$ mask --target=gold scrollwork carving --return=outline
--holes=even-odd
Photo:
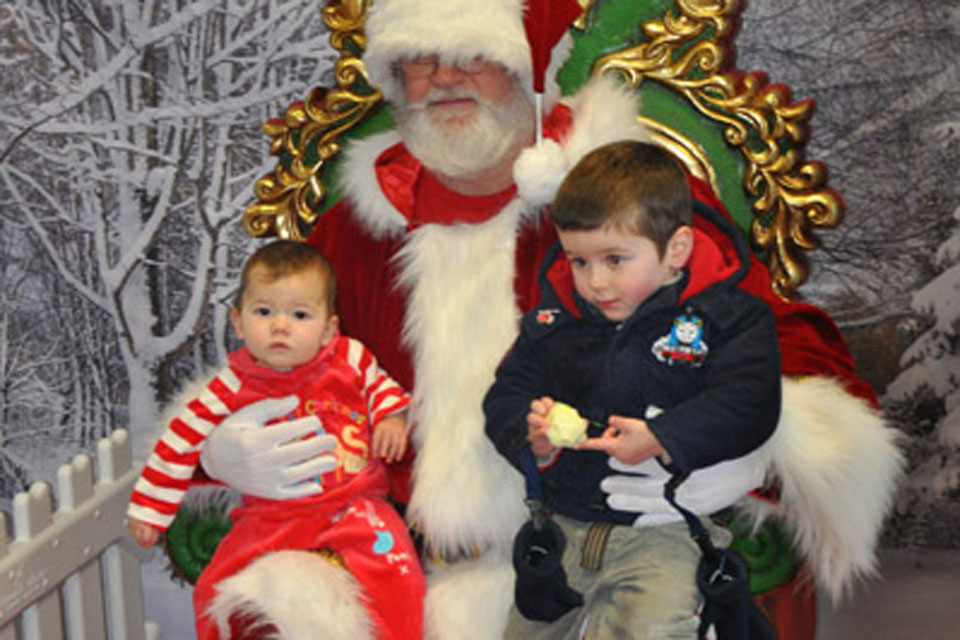
[[[808,121],[813,111],[813,100],[791,101],[788,87],[769,83],[765,74],[758,72],[745,73],[731,68],[732,51],[728,42],[742,8],[740,0],[676,0],[676,11],[668,11],[663,18],[643,24],[648,42],[605,55],[595,63],[594,73],[619,73],[631,85],[639,88],[644,79],[656,80],[684,96],[699,112],[723,125],[726,143],[739,148],[747,164],[743,187],[754,198],[751,236],[756,248],[767,253],[774,291],[788,299],[809,274],[804,252],[816,246],[813,229],[838,225],[844,207],[840,196],[826,185],[826,171],[822,163],[804,160],[803,150],[809,134]]]
[[[282,238],[301,240],[300,223],[310,225],[316,220],[318,207],[327,193],[320,176],[324,164],[340,152],[339,136],[365,118],[367,114],[381,99],[380,91],[370,84],[360,56],[365,47],[364,23],[367,0],[335,0],[323,8],[322,16],[331,33],[329,42],[341,54],[334,67],[335,88],[329,89],[318,87],[311,90],[306,99],[290,105],[282,118],[274,118],[264,124],[263,129],[271,138],[270,153],[281,158],[273,172],[259,179],[253,187],[257,201],[244,212],[244,227],[253,236],[275,235]]]
[[[581,7],[582,11],[579,17],[574,22],[572,26],[576,29],[582,30],[586,29],[589,13],[594,4],[596,4],[597,0],[577,0]]]

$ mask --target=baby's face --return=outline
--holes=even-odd
[[[231,318],[237,334],[260,365],[279,370],[287,370],[309,362],[335,335],[338,320],[327,307],[324,281],[319,271],[310,269],[270,280],[262,267],[254,267],[249,274],[248,285],[243,295],[241,307],[232,311]]]

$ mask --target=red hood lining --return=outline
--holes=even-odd
[[[685,268],[689,274],[687,285],[679,298],[681,302],[701,292],[707,288],[732,276],[737,272],[740,266],[736,248],[731,240],[699,216],[695,216],[694,231],[694,250]],[[575,303],[572,271],[569,260],[561,251],[546,273],[546,278],[563,306],[576,317],[580,318],[581,314]],[[718,236],[726,241],[721,243],[717,242]],[[721,235],[711,235],[710,230]]]

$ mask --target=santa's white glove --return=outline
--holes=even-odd
[[[700,469],[692,473],[681,483],[676,492],[676,500],[680,505],[697,514],[708,515],[734,504],[750,492],[763,484],[768,458],[761,448],[745,456]],[[623,511],[641,513],[634,522],[635,527],[655,526],[681,520],[679,512],[664,499],[663,490],[671,475],[652,459],[636,465],[624,464],[611,457],[608,463],[614,470],[641,475],[612,475],[601,481],[600,489],[608,495],[606,501],[611,508]]]
[[[307,435],[316,432],[322,425],[315,415],[265,426],[268,421],[284,417],[298,406],[299,400],[296,395],[282,398],[261,400],[241,409],[228,417],[209,434],[201,455],[201,465],[209,477],[219,480],[244,493],[264,498],[283,499],[306,497],[323,492],[320,483],[315,481],[317,477],[336,468],[337,462],[332,452],[338,443],[334,436],[325,434],[303,439]]]

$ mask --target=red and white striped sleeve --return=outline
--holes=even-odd
[[[363,390],[366,401],[371,428],[384,418],[390,415],[404,410],[410,404],[410,398],[406,391],[378,365],[376,358],[360,341],[350,338],[346,338],[347,343],[346,358],[349,364],[360,373],[363,383]]]
[[[210,431],[228,415],[241,383],[233,371],[227,366],[207,383],[200,394],[180,403],[180,410],[170,422],[155,445],[133,489],[127,513],[128,517],[148,523],[161,530],[166,530],[174,518],[194,474],[204,442]]]

